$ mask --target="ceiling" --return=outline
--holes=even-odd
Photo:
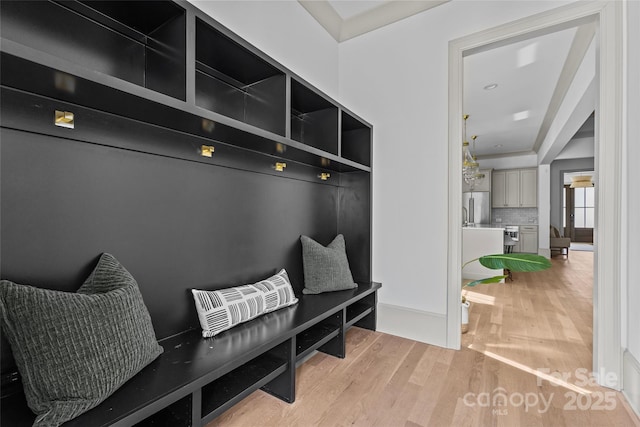
[[[467,122],[467,136],[478,135],[474,152],[480,159],[537,153],[546,137],[595,34],[594,24],[586,24],[525,40],[477,51],[464,58],[464,78],[463,103],[464,113],[469,115]],[[390,1],[356,0],[297,0],[339,43],[441,5],[449,1],[394,0]],[[498,85],[492,89],[488,88],[494,84]]]
[[[530,153],[534,151],[534,145],[576,33],[576,27],[464,57],[464,88],[463,103],[464,113],[469,115],[467,122],[467,136],[470,141],[473,134],[478,136],[473,152],[480,157],[509,153]]]

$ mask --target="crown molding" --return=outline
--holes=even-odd
[[[340,16],[327,0],[297,0],[337,42],[342,42],[401,20],[451,1],[452,0],[396,0],[387,2],[364,12],[345,19]]]

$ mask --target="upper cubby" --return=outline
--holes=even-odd
[[[3,1],[1,6],[2,12],[2,37],[22,44],[33,49],[44,52],[90,70],[112,76],[184,101],[186,76],[185,67],[186,14],[183,8],[170,1],[131,1],[123,2],[101,1]]]
[[[285,136],[286,118],[286,77],[284,73],[227,36],[199,19],[196,19],[196,104],[203,108],[280,135]]]
[[[345,158],[366,166],[371,166],[371,128],[344,111],[341,111],[341,156]]]
[[[0,78],[4,90],[17,90],[65,103],[70,112],[81,107],[105,112],[204,138],[203,144],[223,143],[241,150],[257,152],[265,160],[289,161],[335,172],[371,171],[371,127],[355,115],[345,112],[339,104],[245,41],[188,2],[166,0],[128,1],[59,0],[4,1],[0,2],[0,23],[2,72]]]
[[[338,154],[338,108],[331,102],[311,89],[292,78],[291,83],[291,138],[302,143],[336,155]]]

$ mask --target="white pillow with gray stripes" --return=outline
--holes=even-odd
[[[202,329],[203,337],[211,337],[236,325],[250,320],[263,314],[298,303],[298,300],[293,291],[287,272],[283,268],[279,273],[265,280],[252,284],[212,291],[192,289],[197,312]]]

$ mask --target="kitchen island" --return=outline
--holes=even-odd
[[[491,225],[476,224],[472,225],[464,226],[462,232],[462,263],[472,260],[484,255],[504,253],[504,228]],[[466,266],[462,271],[462,279],[475,280],[495,276],[502,273],[498,270],[492,270],[482,266],[479,262],[475,262]]]

